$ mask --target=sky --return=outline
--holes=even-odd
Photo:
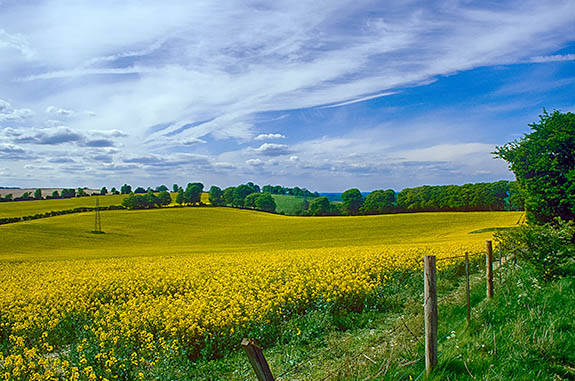
[[[0,0],[0,186],[41,187],[118,187],[124,183],[147,187],[195,182],[225,187],[247,182],[302,187],[321,192],[339,192],[353,187],[366,191],[427,185],[513,180],[506,163],[490,154],[497,147],[530,133],[529,124],[537,121],[543,109],[575,112],[575,0],[540,1],[366,1],[362,0],[234,1],[158,1]]]

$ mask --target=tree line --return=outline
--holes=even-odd
[[[412,212],[523,210],[524,201],[523,194],[517,182],[499,181],[498,182],[457,185],[425,186],[404,189],[399,193],[391,189],[373,191],[365,196],[356,188],[346,190],[341,196],[342,202],[330,202],[327,197],[319,197],[317,192],[313,193],[304,188],[295,187],[291,188],[267,185],[262,187],[252,182],[222,189],[214,185],[208,190],[210,205],[259,210],[274,213],[277,207],[273,195],[278,194],[311,197],[309,202],[306,198],[298,215],[311,216],[367,215]],[[128,209],[149,209],[170,205],[173,201],[180,206],[203,206],[201,196],[204,191],[204,185],[198,181],[182,187],[173,183],[172,190],[175,194],[174,201],[166,185],[161,185],[155,188],[136,187],[133,191],[131,185],[123,184],[118,191],[114,186],[109,193],[106,187],[102,187],[99,193],[94,193],[90,195],[123,194],[127,196],[122,202],[122,206]],[[45,199],[67,198],[88,196],[87,188],[63,189],[60,193],[54,190],[51,196],[46,196]],[[28,191],[16,199],[7,194],[1,201],[36,200],[43,199],[41,189],[37,189],[32,196]]]
[[[245,208],[275,213],[277,206],[271,192],[267,192],[266,190],[270,190],[269,186],[265,186],[262,188],[252,182],[248,182],[247,184],[242,184],[235,187],[228,187],[222,190],[222,189],[216,186],[212,186],[209,191],[209,203],[215,206],[227,206],[239,208]]]
[[[460,185],[423,186],[412,188],[406,188],[397,194],[393,189],[381,190],[375,190],[364,197],[358,189],[354,188],[346,190],[341,196],[342,203],[330,202],[327,197],[319,197],[312,200],[309,204],[306,215],[315,216],[352,215],[368,215],[392,213],[419,212],[460,211],[490,211],[523,210],[524,198],[517,182],[499,181],[491,183],[480,183]]]
[[[318,197],[320,196],[317,192],[313,192],[313,193],[305,188],[293,187],[294,188],[285,187],[278,185],[273,186],[271,185],[266,185],[262,187],[262,192],[267,193],[281,195],[285,195],[305,197],[311,198]]]

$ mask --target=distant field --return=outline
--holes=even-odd
[[[490,232],[479,234],[467,234],[479,230],[514,225],[521,213],[504,212],[448,213],[430,213],[351,217],[291,217],[231,208],[172,208],[136,211],[105,211],[101,213],[104,235],[91,235],[94,213],[82,213],[0,226],[0,259],[62,259],[116,257],[148,255],[169,255],[239,251],[255,251],[379,245],[417,244],[439,244],[443,242],[479,242],[491,236]]]
[[[55,378],[55,373],[75,380],[80,373],[86,379],[114,378],[129,379],[187,379],[186,374],[174,373],[174,366],[188,370],[191,360],[224,356],[237,347],[243,337],[254,337],[274,343],[279,334],[317,336],[313,326],[286,327],[291,318],[316,311],[361,311],[377,302],[376,292],[395,272],[418,269],[424,253],[448,258],[468,252],[479,255],[494,229],[515,226],[520,212],[429,213],[352,217],[293,217],[229,208],[192,207],[134,211],[122,210],[101,212],[104,234],[91,234],[94,213],[80,213],[0,226],[0,278],[3,288],[0,294],[0,351],[4,375],[13,379]],[[439,261],[439,270],[454,261]]]
[[[98,198],[100,206],[122,205],[121,204],[126,195],[106,195],[104,196],[97,196],[77,197],[66,199],[40,200],[3,202],[0,203],[0,218],[28,216],[53,211],[67,210],[82,207],[96,207],[96,198]],[[208,193],[202,193],[202,202],[208,204]],[[172,193],[172,198],[174,201],[177,193]]]
[[[275,195],[274,193],[273,197],[276,204],[276,213],[282,213],[288,215],[296,215],[297,212],[302,210],[302,207],[306,198],[298,196],[282,195]],[[308,202],[314,199],[312,198],[307,198]]]

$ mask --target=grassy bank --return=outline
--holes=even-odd
[[[430,376],[431,380],[552,380],[575,379],[575,325],[571,316],[575,306],[575,278],[571,275],[549,282],[542,282],[529,264],[521,263],[515,266],[510,263],[501,269],[501,282],[496,271],[496,291],[493,299],[486,301],[482,262],[477,262],[472,266],[471,299],[473,309],[471,325],[467,326],[465,319],[465,293],[461,268],[457,267],[439,274],[439,365]],[[284,380],[401,380],[425,379],[423,357],[423,320],[421,302],[421,275],[416,272],[403,274],[382,293],[382,301],[378,309],[357,314],[347,313],[333,315],[317,314],[304,317],[291,322],[285,328],[279,344],[264,351],[276,378]],[[242,380],[256,380],[245,354],[238,352],[224,359],[196,363],[191,369],[177,371],[173,375],[188,376],[200,380],[219,379]],[[300,335],[292,334],[297,329]]]

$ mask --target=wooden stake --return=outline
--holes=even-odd
[[[259,381],[274,381],[274,378],[272,374],[268,364],[264,356],[261,348],[255,344],[252,340],[246,338],[243,339],[241,344],[244,349],[253,368]]]
[[[437,303],[436,280],[436,256],[430,255],[426,255],[424,258],[424,307],[425,329],[425,355],[426,373],[428,376],[437,364],[437,336],[438,314]]]
[[[469,269],[469,259],[468,252],[465,252],[465,262],[466,284],[466,294],[467,316],[467,324],[469,327],[471,316],[470,295],[470,290]]]
[[[492,240],[486,240],[486,274],[487,298],[493,298],[493,261],[492,244]]]
[[[498,269],[499,285],[501,285],[502,281],[502,251],[501,242],[499,245],[499,265]]]

